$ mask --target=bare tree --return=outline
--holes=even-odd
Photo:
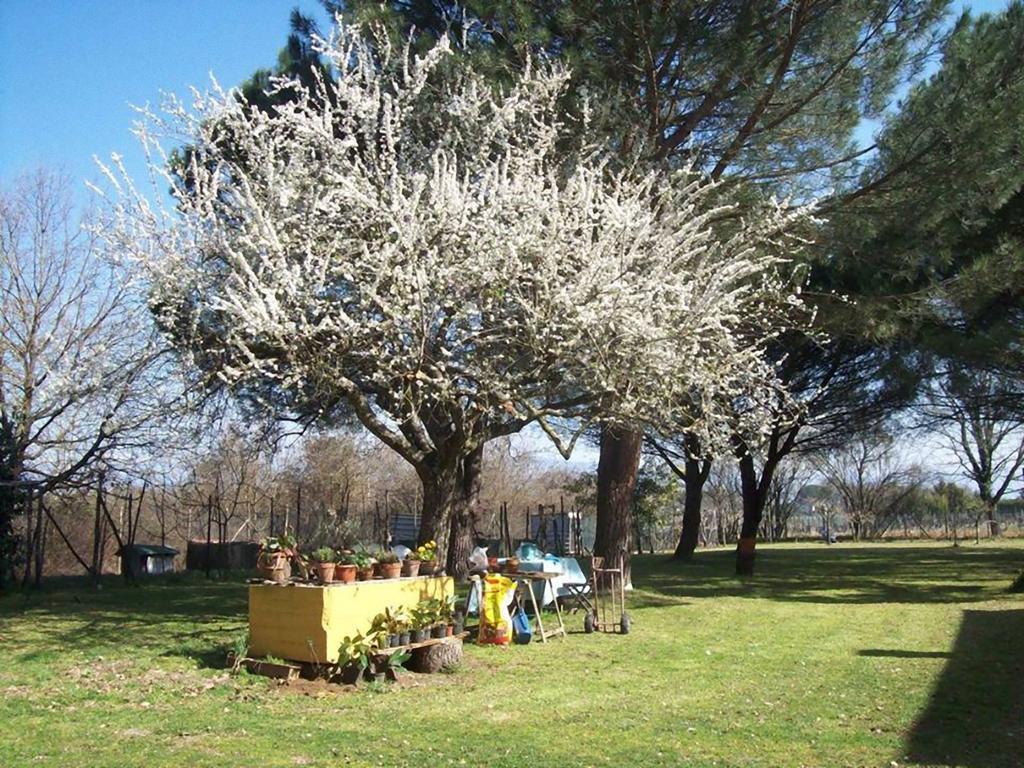
[[[14,517],[25,514],[25,547],[32,551],[43,545],[44,507],[38,500],[53,490],[88,483],[97,464],[114,460],[117,451],[130,452],[148,438],[143,434],[161,408],[165,392],[153,374],[162,354],[143,301],[133,291],[132,282],[99,251],[96,237],[73,212],[68,180],[58,173],[42,170],[18,178],[8,189],[0,190],[0,584],[13,571],[16,549],[12,544]],[[26,556],[25,580],[40,557]]]
[[[770,542],[781,540],[787,535],[790,520],[799,508],[799,493],[809,481],[813,472],[813,465],[807,456],[798,454],[781,463],[772,477],[765,506],[765,511],[760,537]]]
[[[815,462],[815,467],[835,494],[840,507],[851,525],[855,540],[882,536],[898,518],[907,502],[911,500],[924,483],[924,475],[919,468],[908,464],[900,454],[891,436],[878,431],[856,435],[842,448],[820,457]]]
[[[962,470],[975,485],[986,516],[990,535],[999,536],[1000,528],[996,512],[999,503],[1018,476],[1024,463],[1024,416],[1015,406],[1017,384],[1013,381],[988,371],[961,369],[947,366],[930,390],[923,411],[926,424],[937,431],[953,451]]]

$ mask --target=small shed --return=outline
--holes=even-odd
[[[121,559],[121,573],[136,577],[174,572],[174,558],[179,551],[171,547],[160,545],[132,544],[119,549],[117,554]]]

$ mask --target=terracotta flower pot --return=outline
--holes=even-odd
[[[402,565],[400,561],[395,563],[380,563],[378,564],[381,577],[385,579],[394,579],[400,577],[402,570]]]
[[[420,561],[419,570],[419,575],[435,575],[437,568],[437,561]]]
[[[316,568],[319,581],[323,584],[328,584],[332,583],[336,566],[336,563],[323,563],[317,562]]]
[[[344,583],[351,583],[356,580],[357,570],[356,566],[352,564],[336,564],[334,574],[335,580]]]
[[[284,583],[288,580],[287,569],[283,567],[273,567],[261,566],[259,570],[264,579],[279,583]]]
[[[446,636],[450,637],[453,636],[453,625],[451,624],[447,624],[446,627]]]
[[[358,569],[357,572],[357,576],[358,580],[363,581],[372,580],[374,573],[374,567],[366,567],[368,568]]]
[[[417,560],[405,559],[401,565],[401,574],[405,577],[414,577],[418,575],[421,563]]]
[[[279,583],[283,583],[287,581],[290,574],[287,556],[282,552],[273,552],[260,555],[257,565],[258,569],[265,579]]]

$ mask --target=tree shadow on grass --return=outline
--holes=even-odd
[[[1019,768],[1024,762],[1024,657],[1021,650],[1024,637],[1024,609],[997,611],[968,610],[964,613],[958,636],[948,662],[925,710],[913,726],[907,742],[907,755],[913,761],[929,765],[953,765],[968,768]]]
[[[1024,549],[1018,547],[952,548],[881,545],[874,547],[833,547],[780,548],[764,547],[758,550],[756,576],[743,580],[734,575],[734,552],[727,550],[698,552],[691,562],[678,562],[665,555],[638,557],[633,560],[633,581],[638,590],[630,600],[631,607],[652,607],[689,598],[728,596],[811,603],[948,603],[975,602],[993,599],[1008,585],[1012,575],[1024,567]]]
[[[83,582],[62,590],[45,590],[39,593],[9,596],[0,602],[0,622],[7,616],[31,620],[19,624],[28,635],[21,640],[13,637],[14,645],[32,645],[88,652],[102,652],[109,647],[128,646],[140,650],[172,647],[184,649],[176,655],[192,657],[201,664],[205,662],[203,649],[224,642],[225,637],[245,630],[247,593],[244,585],[238,583],[181,581],[159,582],[137,586],[108,581],[100,591]],[[28,653],[39,653],[38,647]]]

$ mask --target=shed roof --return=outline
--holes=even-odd
[[[115,555],[122,557],[127,553],[149,557],[150,556],[172,556],[178,554],[178,550],[168,546],[160,545],[134,544],[120,548]]]

